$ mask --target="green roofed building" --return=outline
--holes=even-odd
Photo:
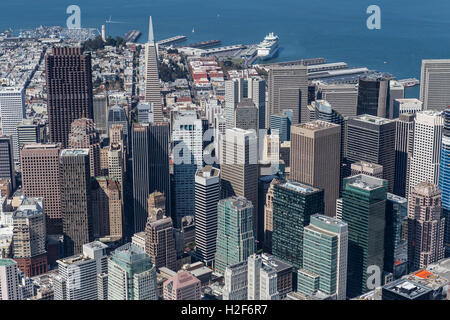
[[[386,180],[362,174],[344,179],[344,184],[342,202],[342,220],[348,224],[348,262],[347,285],[347,296],[353,298],[375,288],[367,288],[368,267],[375,266],[379,267],[380,276],[384,269],[384,241],[385,225],[386,203],[388,187],[388,181]]]
[[[115,250],[111,255],[108,261],[108,300],[157,300],[156,270],[151,261],[150,257],[140,248],[132,243],[128,243]]]
[[[219,201],[218,206],[218,228],[216,250],[215,268],[218,273],[224,274],[227,266],[233,265],[247,260],[248,257],[255,252],[254,226],[253,223],[254,208],[251,202],[245,198],[233,196]]]

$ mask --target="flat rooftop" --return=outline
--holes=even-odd
[[[340,127],[339,125],[332,123],[320,120],[315,120],[315,121],[299,124],[293,125],[293,127],[307,129],[313,131],[317,131],[324,130],[329,128]]]
[[[82,155],[85,156],[89,155],[89,149],[63,149],[61,152],[61,156],[78,156]]]
[[[414,281],[402,278],[396,281],[390,283],[384,286],[383,289],[393,292],[409,299],[414,299],[419,296],[423,295],[430,292],[431,290],[430,288]]]
[[[320,189],[309,185],[294,181],[290,180],[288,180],[288,181],[280,185],[283,187],[293,191],[299,192],[304,194],[316,192],[320,191]]]
[[[384,186],[384,182],[385,180],[370,176],[364,174],[360,174],[349,178],[346,178],[347,184],[360,189],[369,190],[374,190]]]
[[[381,125],[389,123],[394,122],[394,120],[392,120],[384,118],[366,114],[365,114],[353,118],[353,120],[361,121],[371,123],[373,123],[377,125]]]

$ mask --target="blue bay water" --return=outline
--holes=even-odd
[[[330,62],[344,61],[353,67],[365,66],[374,70],[389,72],[398,78],[420,77],[421,59],[442,58],[450,58],[450,1],[440,0],[315,0],[228,0],[224,1],[212,0],[84,0],[15,0],[2,2],[0,13],[0,29],[14,28],[14,30],[34,28],[40,25],[58,25],[65,26],[67,17],[66,8],[72,4],[80,5],[82,16],[82,26],[100,28],[108,18],[119,23],[107,24],[108,34],[113,36],[122,35],[133,28],[143,32],[140,42],[147,41],[148,15],[153,15],[155,34],[157,40],[181,34],[188,36],[188,42],[216,39],[222,40],[224,45],[242,43],[259,43],[268,32],[275,32],[280,38],[281,51],[278,60],[282,61],[316,57],[324,57]],[[366,26],[367,7],[372,4],[380,5],[381,11],[381,30],[368,30]],[[417,89],[409,90],[409,96],[416,95]]]

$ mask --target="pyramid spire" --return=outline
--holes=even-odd
[[[149,19],[149,30],[148,39],[148,43],[153,45],[154,43],[154,36],[152,20],[152,16],[150,16]]]

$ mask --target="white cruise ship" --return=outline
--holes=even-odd
[[[277,53],[279,48],[278,41],[279,38],[272,32],[267,35],[262,42],[258,45],[257,50],[257,55],[260,60],[267,60],[273,58]]]

